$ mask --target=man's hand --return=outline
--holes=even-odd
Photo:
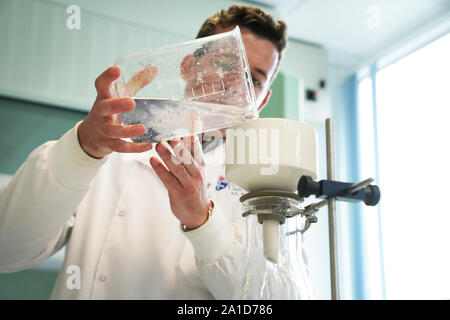
[[[120,124],[120,113],[132,110],[135,106],[134,100],[128,97],[120,98],[113,98],[112,89],[112,84],[120,75],[121,71],[119,66],[112,66],[105,71],[95,80],[95,85],[97,92],[97,97],[89,114],[78,127],[78,140],[83,150],[91,157],[100,159],[114,151],[121,152],[131,152],[135,153],[149,151],[152,147],[152,143],[132,143],[121,140],[121,138],[130,138],[142,135],[146,132],[145,127],[141,124],[126,126]],[[156,74],[156,68],[151,72],[147,69],[142,70],[132,77],[125,87],[126,95],[133,96],[143,87],[152,81]]]
[[[208,198],[207,194],[205,174],[205,166],[201,146],[197,136],[191,136],[171,141],[171,146],[175,155],[173,155],[168,148],[161,143],[157,143],[156,150],[167,167],[167,168],[155,157],[150,158],[150,163],[168,191],[172,213],[188,228],[192,229],[196,228],[204,224],[208,219],[208,210],[212,205]]]

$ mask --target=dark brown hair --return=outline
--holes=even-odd
[[[197,38],[213,35],[217,29],[221,27],[224,28],[236,25],[247,28],[255,34],[272,42],[276,47],[279,54],[277,66],[277,71],[280,62],[282,53],[286,46],[287,40],[286,24],[282,20],[275,21],[271,15],[267,14],[259,8],[250,6],[243,6],[233,5],[227,10],[222,10],[217,13],[206,20],[201,27],[197,35]]]

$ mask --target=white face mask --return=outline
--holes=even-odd
[[[202,149],[204,154],[215,149],[215,148],[219,146],[225,142],[225,138],[217,138],[213,137],[210,139],[205,138],[203,142],[202,140]]]

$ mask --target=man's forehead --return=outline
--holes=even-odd
[[[276,70],[277,63],[279,59],[279,54],[275,45],[269,40],[260,36],[247,28],[240,26],[241,33],[244,43],[246,53],[251,70],[253,73],[257,73],[266,78],[271,79],[273,74]],[[217,34],[230,31],[234,29],[237,25],[232,25],[227,27],[217,27],[213,34]]]
[[[270,78],[275,71],[277,63],[279,58],[279,54],[274,44],[269,40],[265,39],[253,34],[248,34],[244,36],[244,40],[247,57],[251,68],[253,72],[259,73],[265,77]]]

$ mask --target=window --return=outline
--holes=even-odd
[[[376,274],[373,279],[385,279],[385,298],[390,299],[450,299],[450,207],[447,203],[450,185],[450,33],[435,41],[383,69],[374,71],[371,76],[360,80],[358,87],[358,114],[360,141],[360,170],[363,177],[376,174],[381,190],[380,214],[364,212],[365,222],[363,232],[366,241],[368,273],[367,286],[376,291],[380,287],[370,283],[371,270]],[[379,221],[374,221],[373,216],[381,217]],[[365,207],[364,211],[377,209]],[[375,259],[379,253],[381,259]]]
[[[361,225],[364,226],[364,232],[361,233],[362,251],[363,258],[365,262],[364,267],[365,286],[366,290],[364,298],[369,299],[384,299],[382,255],[381,248],[379,207],[367,206],[359,202],[361,218]],[[374,115],[373,83],[371,77],[366,77],[358,83],[358,117],[357,117],[359,137],[358,142],[359,157],[360,161],[359,166],[360,181],[370,178],[377,178],[377,168],[375,152],[376,150],[375,146]],[[379,178],[374,183],[379,185]]]

